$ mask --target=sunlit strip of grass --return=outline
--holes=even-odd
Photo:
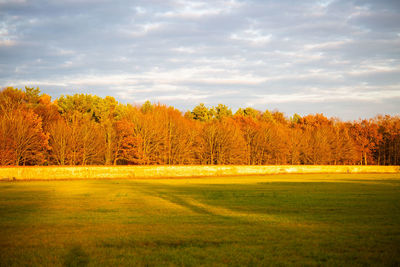
[[[210,265],[248,266],[263,265],[396,265],[400,264],[400,179],[395,175],[294,175],[260,176],[189,179],[125,180],[66,181],[0,183],[0,266],[46,265],[51,266],[70,265],[109,266],[182,265],[187,266]]]

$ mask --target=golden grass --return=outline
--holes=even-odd
[[[276,175],[195,178],[181,179],[144,179],[14,182],[0,183],[0,266],[17,266],[32,265],[63,266],[66,258],[73,258],[78,254],[86,255],[90,266],[141,266],[150,265],[157,266],[180,265],[188,266],[211,265],[248,266],[273,264],[280,265],[330,265],[341,266],[350,263],[357,265],[395,265],[400,263],[400,239],[399,194],[400,174],[317,174],[289,175]]]
[[[367,183],[374,182],[379,183],[380,181],[391,180],[400,180],[400,173],[396,173],[394,174],[339,174],[341,175],[333,174],[283,174],[275,175],[253,176],[239,176],[217,177],[208,177],[186,178],[178,179],[174,178],[154,179],[135,179],[135,182],[139,183],[173,185],[177,185],[206,184],[254,184],[268,182],[330,182],[334,183],[338,182],[361,183]]]
[[[349,166],[315,165],[291,165],[249,166],[244,165],[236,166],[230,165],[196,166],[186,165],[188,166],[43,166],[21,167],[0,167],[0,180],[48,180],[71,179],[85,179],[146,178],[159,178],[172,177],[176,178],[189,177],[210,177],[252,175],[292,174],[341,173],[383,173],[400,174],[400,166],[361,166],[353,165]]]

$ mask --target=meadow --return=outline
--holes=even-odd
[[[317,265],[340,266],[400,266],[400,174],[283,174],[279,175],[164,179],[131,179],[0,182],[0,266],[200,266]]]

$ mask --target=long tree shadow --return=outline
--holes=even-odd
[[[168,185],[154,185],[136,184],[135,189],[146,195],[159,198],[187,209],[197,214],[210,216],[210,217],[233,220],[237,222],[254,224],[275,223],[282,224],[307,225],[307,220],[298,217],[296,212],[287,213],[283,214],[279,212],[280,202],[284,204],[288,197],[294,201],[296,200],[285,193],[277,197],[275,191],[267,187],[265,192],[259,189],[266,186],[259,183],[252,185],[235,184],[215,185],[208,187],[201,186],[197,187],[174,186]],[[248,199],[255,200],[260,200],[259,207],[253,208],[254,203],[250,203]],[[241,203],[242,208],[238,208],[237,203]],[[229,205],[234,202],[237,205]]]
[[[166,191],[165,192],[165,187],[161,188],[157,188],[153,186],[138,185],[136,189],[140,191],[140,192],[144,194],[149,195],[160,198],[164,200],[180,206],[188,209],[195,213],[200,214],[213,216],[217,215],[204,208],[190,203],[182,197],[179,196],[175,193],[170,188]]]
[[[190,195],[191,190],[186,191],[182,191],[182,187],[176,187],[168,185],[158,186],[149,186],[141,184],[134,188],[142,193],[142,194],[160,198],[161,199],[180,206],[200,215],[205,215],[216,218],[239,221],[243,223],[250,223],[279,222],[283,220],[279,216],[279,218],[271,214],[260,213],[256,213],[248,211],[237,211],[226,205],[213,205],[207,204],[201,201],[194,195]],[[185,193],[189,194],[181,194]]]

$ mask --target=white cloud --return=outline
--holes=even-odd
[[[158,17],[170,18],[197,19],[202,17],[211,16],[215,16],[230,13],[234,9],[238,9],[242,4],[234,0],[224,1],[213,1],[209,2],[191,1],[185,1],[181,0],[176,2],[177,7],[176,9],[157,14]]]
[[[183,47],[181,46],[177,48],[172,48],[172,52],[173,51],[181,53],[194,54],[197,50],[198,52],[198,50],[192,47]]]
[[[261,30],[257,29],[250,28],[239,33],[235,33],[231,34],[230,38],[234,40],[236,40],[248,42],[253,45],[264,45],[270,42],[272,38],[272,35],[270,34],[265,35],[261,33]]]
[[[305,50],[319,50],[334,49],[338,49],[344,45],[349,44],[352,42],[352,39],[344,39],[346,40],[335,41],[331,41],[327,42],[319,43],[306,44],[304,47]]]
[[[143,37],[148,34],[152,32],[156,32],[158,30],[162,29],[162,27],[166,24],[159,22],[148,22],[150,23],[139,24],[120,29],[119,31],[129,36],[134,37]]]
[[[147,13],[146,9],[140,6],[136,6],[138,7],[135,7],[135,10],[137,14],[142,15],[146,14]]]
[[[352,88],[342,88],[334,91],[314,93],[303,93],[281,94],[275,94],[257,95],[254,100],[247,102],[247,105],[252,106],[282,103],[322,103],[326,102],[349,101],[376,102],[380,102],[384,101],[388,99],[400,99],[400,90],[396,91],[392,90],[378,91],[360,91],[356,89]]]

